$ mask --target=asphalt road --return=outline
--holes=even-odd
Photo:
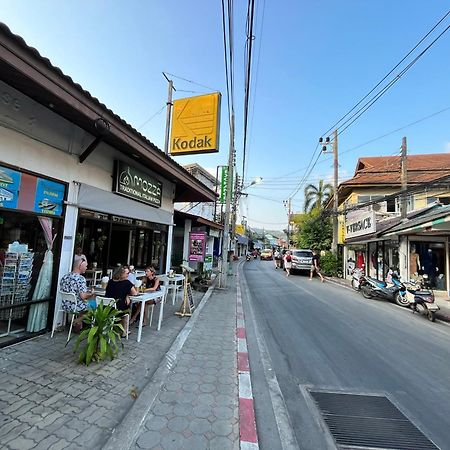
[[[275,269],[272,261],[253,260],[244,264],[240,276],[245,315],[260,448],[270,450],[293,448],[312,450],[334,448],[334,444],[308,391],[310,388],[359,394],[385,394],[417,427],[441,449],[450,449],[450,326],[441,322],[431,323],[424,317],[384,301],[364,299],[360,294],[330,283],[322,283],[317,279],[309,281],[306,275],[293,275],[288,278],[283,271]]]

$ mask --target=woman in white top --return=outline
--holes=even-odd
[[[292,265],[292,257],[290,251],[287,251],[284,257],[284,264],[286,272],[286,276],[289,276]]]

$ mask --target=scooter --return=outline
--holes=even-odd
[[[404,300],[408,301],[409,305],[413,311],[425,315],[432,322],[434,322],[436,318],[436,313],[440,308],[435,302],[435,298],[434,293],[428,280],[428,274],[423,274],[421,281],[411,282],[406,284],[406,292],[404,295]]]
[[[352,276],[351,285],[354,290],[359,291],[360,289],[360,280],[363,275],[363,269],[361,268],[356,268],[352,270],[351,274]]]
[[[251,254],[247,254],[246,257],[246,261],[250,261],[252,259],[252,255]]]
[[[394,302],[399,294],[399,292],[403,287],[395,285],[388,286],[386,282],[379,280],[369,276],[361,276],[359,280],[360,290],[363,296],[368,299],[373,298],[378,298]]]

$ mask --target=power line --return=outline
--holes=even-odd
[[[450,13],[450,9],[419,41],[390,71],[362,98],[344,115],[327,130],[323,135],[324,136],[330,133],[333,129],[340,128],[346,123],[342,124],[340,123],[353,111],[367,98],[392,74],[423,42],[445,19]]]
[[[218,92],[219,90],[210,87],[199,83],[182,77],[166,72],[164,72],[168,75],[173,77],[184,81],[190,83],[207,89],[214,92]],[[183,92],[190,92],[188,91],[180,91]]]
[[[142,128],[152,120],[163,111],[166,107],[166,105],[162,106],[160,110],[159,110],[148,119],[140,125],[137,129],[138,130],[142,129]]]

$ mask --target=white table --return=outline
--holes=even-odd
[[[169,275],[159,275],[160,280],[163,284],[168,290],[170,289],[173,291],[172,296],[172,304],[174,305],[175,303],[177,290],[181,287],[185,278],[185,276],[181,274],[176,274],[172,277],[167,276]]]
[[[145,303],[146,301],[153,300],[161,299],[160,303],[160,307],[158,323],[157,330],[159,331],[161,327],[161,322],[162,322],[166,290],[164,286],[161,286],[161,288],[159,291],[143,293],[136,296],[130,296],[132,303],[141,303],[141,309],[140,313],[138,333],[137,338],[137,342],[140,342],[141,338],[143,324]],[[151,326],[154,305],[151,305],[152,309],[150,321],[149,326]]]

